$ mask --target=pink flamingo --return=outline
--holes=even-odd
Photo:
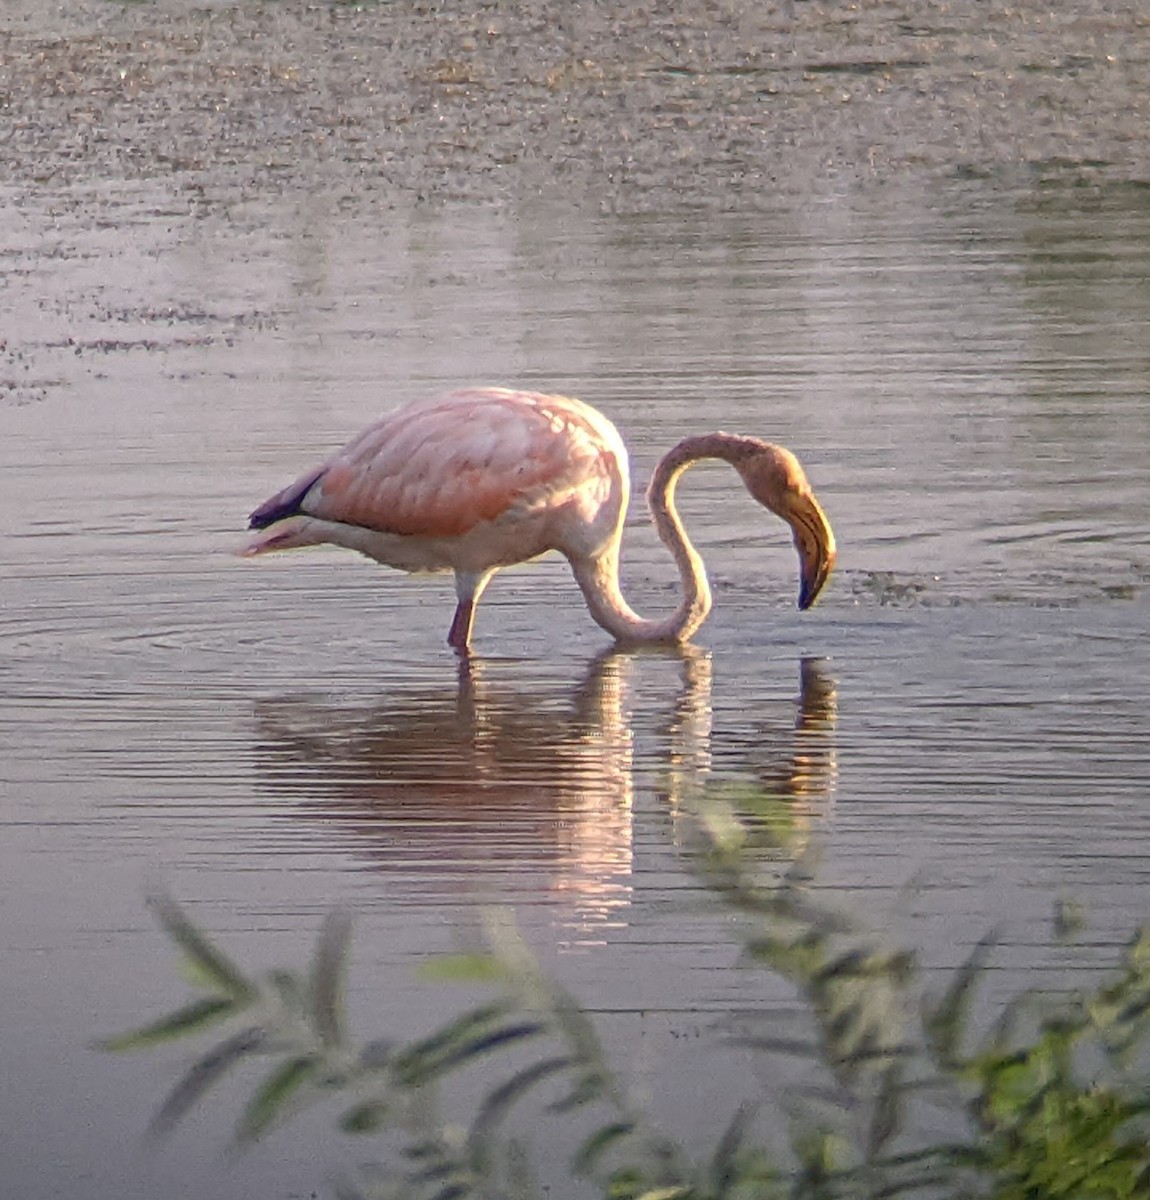
[[[705,619],[713,603],[702,560],[687,537],[674,504],[675,487],[682,472],[699,459],[718,458],[734,466],[752,497],[790,525],[800,561],[799,609],[808,609],[824,586],[836,557],[834,535],[796,457],[784,448],[753,438],[716,432],[684,438],[657,465],[647,495],[656,530],[675,558],[685,591],[677,610],[662,620],[644,619],[634,612],[619,590],[619,556],[629,493],[628,455],[618,429],[597,410],[573,398],[479,387],[408,405],[370,426],[323,464],[268,500],[250,515],[250,528],[259,531],[239,553],[246,556],[326,542],[356,550],[382,564],[408,572],[454,572],[458,602],[447,641],[459,654],[468,651],[476,605],[496,570],[555,550],[567,557],[594,620],[621,643],[688,641]]]

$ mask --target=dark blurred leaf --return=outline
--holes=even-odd
[[[152,1133],[161,1135],[170,1131],[191,1109],[210,1088],[221,1079],[228,1070],[242,1059],[260,1050],[266,1042],[267,1034],[262,1028],[248,1028],[217,1046],[191,1068],[169,1094],[152,1121],[150,1128]]]
[[[434,1078],[448,1073],[470,1061],[494,1050],[535,1037],[546,1030],[544,1025],[533,1021],[525,1021],[518,1024],[509,1025],[462,1043],[437,1061],[427,1078]]]
[[[763,1036],[750,1034],[732,1037],[729,1041],[736,1045],[767,1053],[812,1059],[816,1058],[820,1052],[818,1044],[810,1040]]]
[[[536,1036],[546,1028],[537,1021],[524,1021],[514,1024],[500,1024],[507,1018],[504,1006],[486,1006],[465,1015],[432,1037],[411,1045],[395,1057],[392,1068],[397,1081],[407,1087],[420,1087],[467,1062],[495,1049]]]
[[[437,1190],[430,1194],[429,1200],[463,1200],[467,1197],[475,1194],[472,1184],[469,1180],[452,1180],[445,1183]]]
[[[318,942],[309,981],[312,1014],[316,1031],[323,1045],[333,1047],[342,1044],[344,1037],[343,1021],[344,993],[350,929],[350,920],[346,913],[332,913],[325,919]]]
[[[595,1067],[590,1067],[580,1072],[568,1094],[548,1104],[547,1110],[554,1113],[568,1113],[586,1105],[603,1100],[611,1094],[612,1079],[606,1072]]]
[[[339,1125],[342,1131],[351,1134],[372,1133],[388,1125],[390,1118],[390,1109],[384,1100],[370,1100],[361,1103],[348,1110],[340,1119]]]
[[[1022,1018],[1033,1005],[1034,997],[1031,992],[1024,992],[1011,998],[1004,1006],[992,1025],[985,1043],[991,1047],[994,1054],[1007,1054],[1017,1035],[1018,1027]],[[944,1064],[955,1070],[958,1064]]]
[[[149,903],[166,932],[182,949],[198,986],[226,995],[238,1002],[249,1001],[256,995],[255,988],[224,954],[216,948],[190,920],[175,901],[164,895],[150,897]]]
[[[379,1038],[368,1042],[360,1049],[358,1057],[361,1067],[371,1070],[378,1070],[387,1067],[391,1062],[396,1049],[396,1043],[390,1039]]]
[[[306,990],[297,974],[286,970],[277,969],[269,972],[266,977],[269,991],[278,998],[286,1014],[293,1019],[306,1020],[308,1009]]]
[[[892,1065],[882,1072],[878,1093],[875,1099],[868,1131],[866,1151],[868,1160],[873,1160],[878,1156],[901,1126],[903,1092],[901,1071],[898,1066]]]
[[[477,1146],[487,1140],[506,1116],[511,1107],[540,1083],[570,1070],[574,1061],[568,1056],[557,1056],[540,1061],[520,1071],[489,1093],[484,1099],[472,1123],[468,1143]]]
[[[1116,1015],[1111,1034],[1111,1044],[1121,1057],[1137,1042],[1143,1037],[1142,1026],[1150,1015],[1150,991],[1135,997],[1125,1004]]]
[[[470,1190],[471,1174],[467,1164],[461,1161],[454,1149],[441,1142],[437,1142],[433,1153],[426,1153],[420,1156],[420,1166],[409,1174],[409,1178],[413,1183],[438,1185],[440,1189],[432,1193],[436,1196],[446,1193],[452,1195],[466,1195]]]
[[[367,1200],[367,1193],[353,1181],[345,1178],[338,1178],[332,1182],[333,1194],[337,1200]]]
[[[817,1191],[829,1181],[839,1168],[841,1160],[845,1159],[847,1148],[842,1136],[828,1129],[813,1127],[800,1128],[792,1131],[792,1147],[801,1167],[797,1195],[807,1195],[812,1193],[801,1191],[803,1187]]]
[[[634,1133],[635,1125],[633,1121],[618,1121],[602,1127],[586,1138],[574,1155],[572,1162],[572,1171],[579,1176],[586,1177],[594,1171],[599,1160],[621,1141]]]
[[[410,1142],[404,1149],[404,1155],[413,1161],[418,1162],[428,1161],[437,1163],[442,1161],[445,1152],[443,1142],[440,1138],[430,1137],[422,1140]]]
[[[99,1043],[101,1049],[118,1052],[143,1049],[201,1031],[233,1015],[238,1009],[233,999],[221,997],[210,997],[191,1004],[139,1030],[116,1036]]]
[[[1054,933],[1057,940],[1064,941],[1071,940],[1085,929],[1086,924],[1084,911],[1081,905],[1075,901],[1060,897],[1055,903],[1052,918]]]
[[[740,1157],[748,1131],[756,1111],[755,1105],[745,1104],[740,1107],[724,1131],[712,1156],[709,1166],[710,1187],[717,1197],[723,1197],[738,1182],[740,1171]]]
[[[950,985],[936,1003],[923,1005],[923,1025],[930,1045],[939,1063],[948,1069],[956,1069],[961,1063],[961,1041],[974,991],[991,950],[997,942],[997,933],[991,932],[980,939],[967,959],[956,971]]]
[[[920,1174],[908,1174],[893,1178],[887,1176],[879,1186],[867,1193],[869,1200],[890,1200],[902,1196],[910,1196],[920,1200],[924,1197],[936,1198],[944,1194],[952,1200],[975,1200],[975,1195],[963,1189],[955,1190],[952,1182],[947,1175],[945,1165],[940,1160]],[[952,1188],[943,1194],[942,1188]]]
[[[316,1075],[321,1063],[312,1055],[290,1057],[278,1066],[255,1092],[248,1104],[238,1125],[238,1141],[251,1142],[257,1140],[273,1125],[282,1118],[293,1096]]]
[[[551,1018],[558,1032],[568,1044],[574,1054],[590,1073],[599,1075],[603,1083],[610,1083],[611,1077],[607,1065],[608,1060],[594,1025],[588,1015],[570,995],[561,989],[556,988],[552,996]]]
[[[816,985],[823,985],[839,979],[864,977],[873,974],[875,957],[871,951],[864,947],[853,947],[835,957],[830,959],[811,974],[810,983]]]
[[[429,1036],[407,1044],[390,1056],[396,1077],[401,1083],[415,1086],[422,1077],[447,1055],[455,1052],[458,1048],[478,1036],[484,1036],[508,1017],[510,1010],[508,1003],[502,1000],[495,1003],[476,1007]]]

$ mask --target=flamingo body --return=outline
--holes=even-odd
[[[248,555],[285,547],[285,536],[298,545],[321,540],[348,543],[383,564],[410,572],[481,572],[529,560],[555,548],[591,556],[615,533],[625,511],[629,493],[627,451],[615,427],[591,407],[576,400],[491,388],[460,391],[409,406],[374,423],[322,465],[271,498],[251,515],[251,527],[269,531],[249,544]]]
[[[312,544],[330,543],[354,549],[388,566],[409,572],[454,572],[459,603],[448,640],[461,652],[468,648],[475,605],[495,570],[557,550],[569,559],[594,618],[620,640],[687,640],[711,605],[702,565],[683,532],[673,505],[674,480],[697,457],[722,457],[733,464],[756,499],[775,507],[756,491],[758,459],[765,451],[799,492],[810,492],[801,468],[790,452],[756,440],[716,434],[683,441],[659,464],[649,497],[660,534],[675,553],[688,592],[675,615],[663,621],[645,621],[632,611],[618,590],[618,552],[630,493],[627,449],[613,423],[589,405],[572,398],[494,388],[473,388],[410,405],[375,422],[324,463],[266,501],[251,514],[250,527],[257,531],[240,553],[247,556]],[[829,571],[834,553],[833,535],[815,503],[822,571],[809,603]]]

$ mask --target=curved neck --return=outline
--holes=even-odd
[[[747,439],[720,433],[687,437],[659,460],[646,495],[657,533],[673,554],[683,586],[683,596],[676,610],[663,620],[646,619],[636,614],[621,593],[619,582],[619,560],[622,514],[619,532],[598,557],[572,561],[573,570],[594,620],[621,642],[679,642],[688,640],[706,619],[713,602],[702,559],[689,540],[674,503],[675,490],[680,476],[691,465],[703,458],[717,458],[734,464],[747,456]]]

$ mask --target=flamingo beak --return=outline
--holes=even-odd
[[[833,568],[836,556],[836,544],[829,522],[815,498],[809,492],[794,497],[787,518],[792,527],[795,545],[800,561],[800,589],[798,603],[799,609],[805,611],[813,605],[823,589]]]

